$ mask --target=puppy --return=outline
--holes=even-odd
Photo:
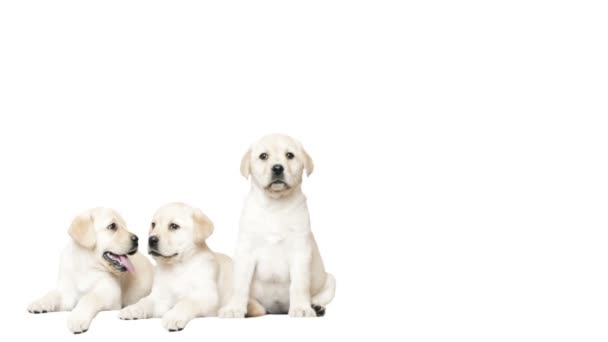
[[[205,241],[211,235],[214,229],[213,222],[199,210],[182,203],[171,203],[160,208],[154,216],[151,224],[148,242],[149,252],[157,262],[153,288],[151,294],[136,303],[120,311],[119,318],[127,320],[161,317],[164,328],[170,331],[181,331],[189,321],[196,317],[216,316],[219,308],[229,294],[232,274],[232,261],[228,256],[211,251]],[[251,315],[256,315],[255,310],[251,310]]]
[[[128,231],[124,220],[115,210],[104,208],[96,208],[85,211],[74,219],[68,231],[72,239],[62,254],[57,288],[28,306],[28,311],[35,314],[57,311],[71,311],[68,320],[68,329],[77,335],[88,330],[92,320],[100,311],[117,309],[136,302],[150,293],[153,277],[153,266],[144,256],[137,252],[138,246],[138,237]]]
[[[261,304],[265,313],[278,314],[288,313],[293,317],[303,317],[322,316],[325,311],[325,306],[333,299],[335,290],[335,278],[325,271],[321,256],[310,228],[309,214],[305,197],[301,190],[302,173],[304,169],[309,176],[313,170],[313,162],[300,143],[286,135],[269,135],[254,143],[242,158],[241,173],[246,179],[252,174],[252,184],[250,192],[246,199],[240,222],[240,229],[235,256],[233,294],[227,305],[218,312],[221,317],[239,318],[245,315],[248,300],[255,305]]]

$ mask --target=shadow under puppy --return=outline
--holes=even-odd
[[[44,313],[56,311],[71,311],[68,320],[68,329],[77,335],[87,331],[92,320],[98,312],[106,310],[115,310],[136,302],[150,293],[154,271],[151,263],[144,256],[137,252],[138,246],[138,237],[128,231],[124,220],[115,210],[104,208],[95,208],[83,212],[74,219],[68,231],[72,239],[62,253],[57,288],[28,306],[28,311],[32,313]]]
[[[162,317],[162,326],[169,331],[181,331],[193,318],[216,316],[219,308],[229,296],[232,279],[232,261],[228,256],[214,252],[206,245],[206,240],[214,230],[213,222],[198,209],[182,203],[171,203],[160,208],[155,214],[151,224],[148,242],[149,252],[157,262],[153,287],[150,295],[142,299],[137,303],[125,308],[119,312],[119,318],[127,320]],[[251,306],[247,316],[256,316],[262,313],[264,308]]]

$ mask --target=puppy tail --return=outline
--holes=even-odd
[[[250,318],[251,317],[257,317],[262,316],[266,314],[266,310],[265,309],[259,302],[254,299],[250,299],[248,302],[247,309],[246,317]]]

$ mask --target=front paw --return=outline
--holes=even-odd
[[[244,318],[246,313],[246,307],[241,308],[241,307],[229,305],[221,308],[218,313],[218,316],[222,318]]]
[[[146,315],[145,311],[139,306],[135,304],[126,307],[119,311],[118,318],[124,320],[132,320],[143,319],[147,318]]]
[[[316,317],[316,313],[314,309],[309,305],[297,305],[299,306],[294,306],[290,307],[289,312],[289,316],[294,317]]]
[[[191,319],[189,316],[177,310],[171,310],[165,314],[162,318],[162,326],[170,332],[180,331],[183,330],[186,325]]]
[[[88,331],[91,321],[91,320],[74,313],[72,313],[68,318],[68,329],[75,334],[80,334],[85,332]]]
[[[55,303],[51,300],[44,298],[41,299],[33,302],[28,305],[27,310],[31,313],[37,314],[42,313],[44,313],[56,311],[56,307]]]

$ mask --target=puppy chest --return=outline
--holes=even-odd
[[[256,266],[256,278],[261,281],[272,283],[282,283],[289,282],[290,277],[289,270],[289,266],[287,256],[281,248],[269,248],[259,254]]]
[[[173,267],[168,270],[157,271],[156,278],[155,280],[159,286],[168,296],[177,299],[189,293],[194,293],[205,289],[208,284],[212,282],[213,274],[211,266],[204,264],[188,265],[190,267]]]

